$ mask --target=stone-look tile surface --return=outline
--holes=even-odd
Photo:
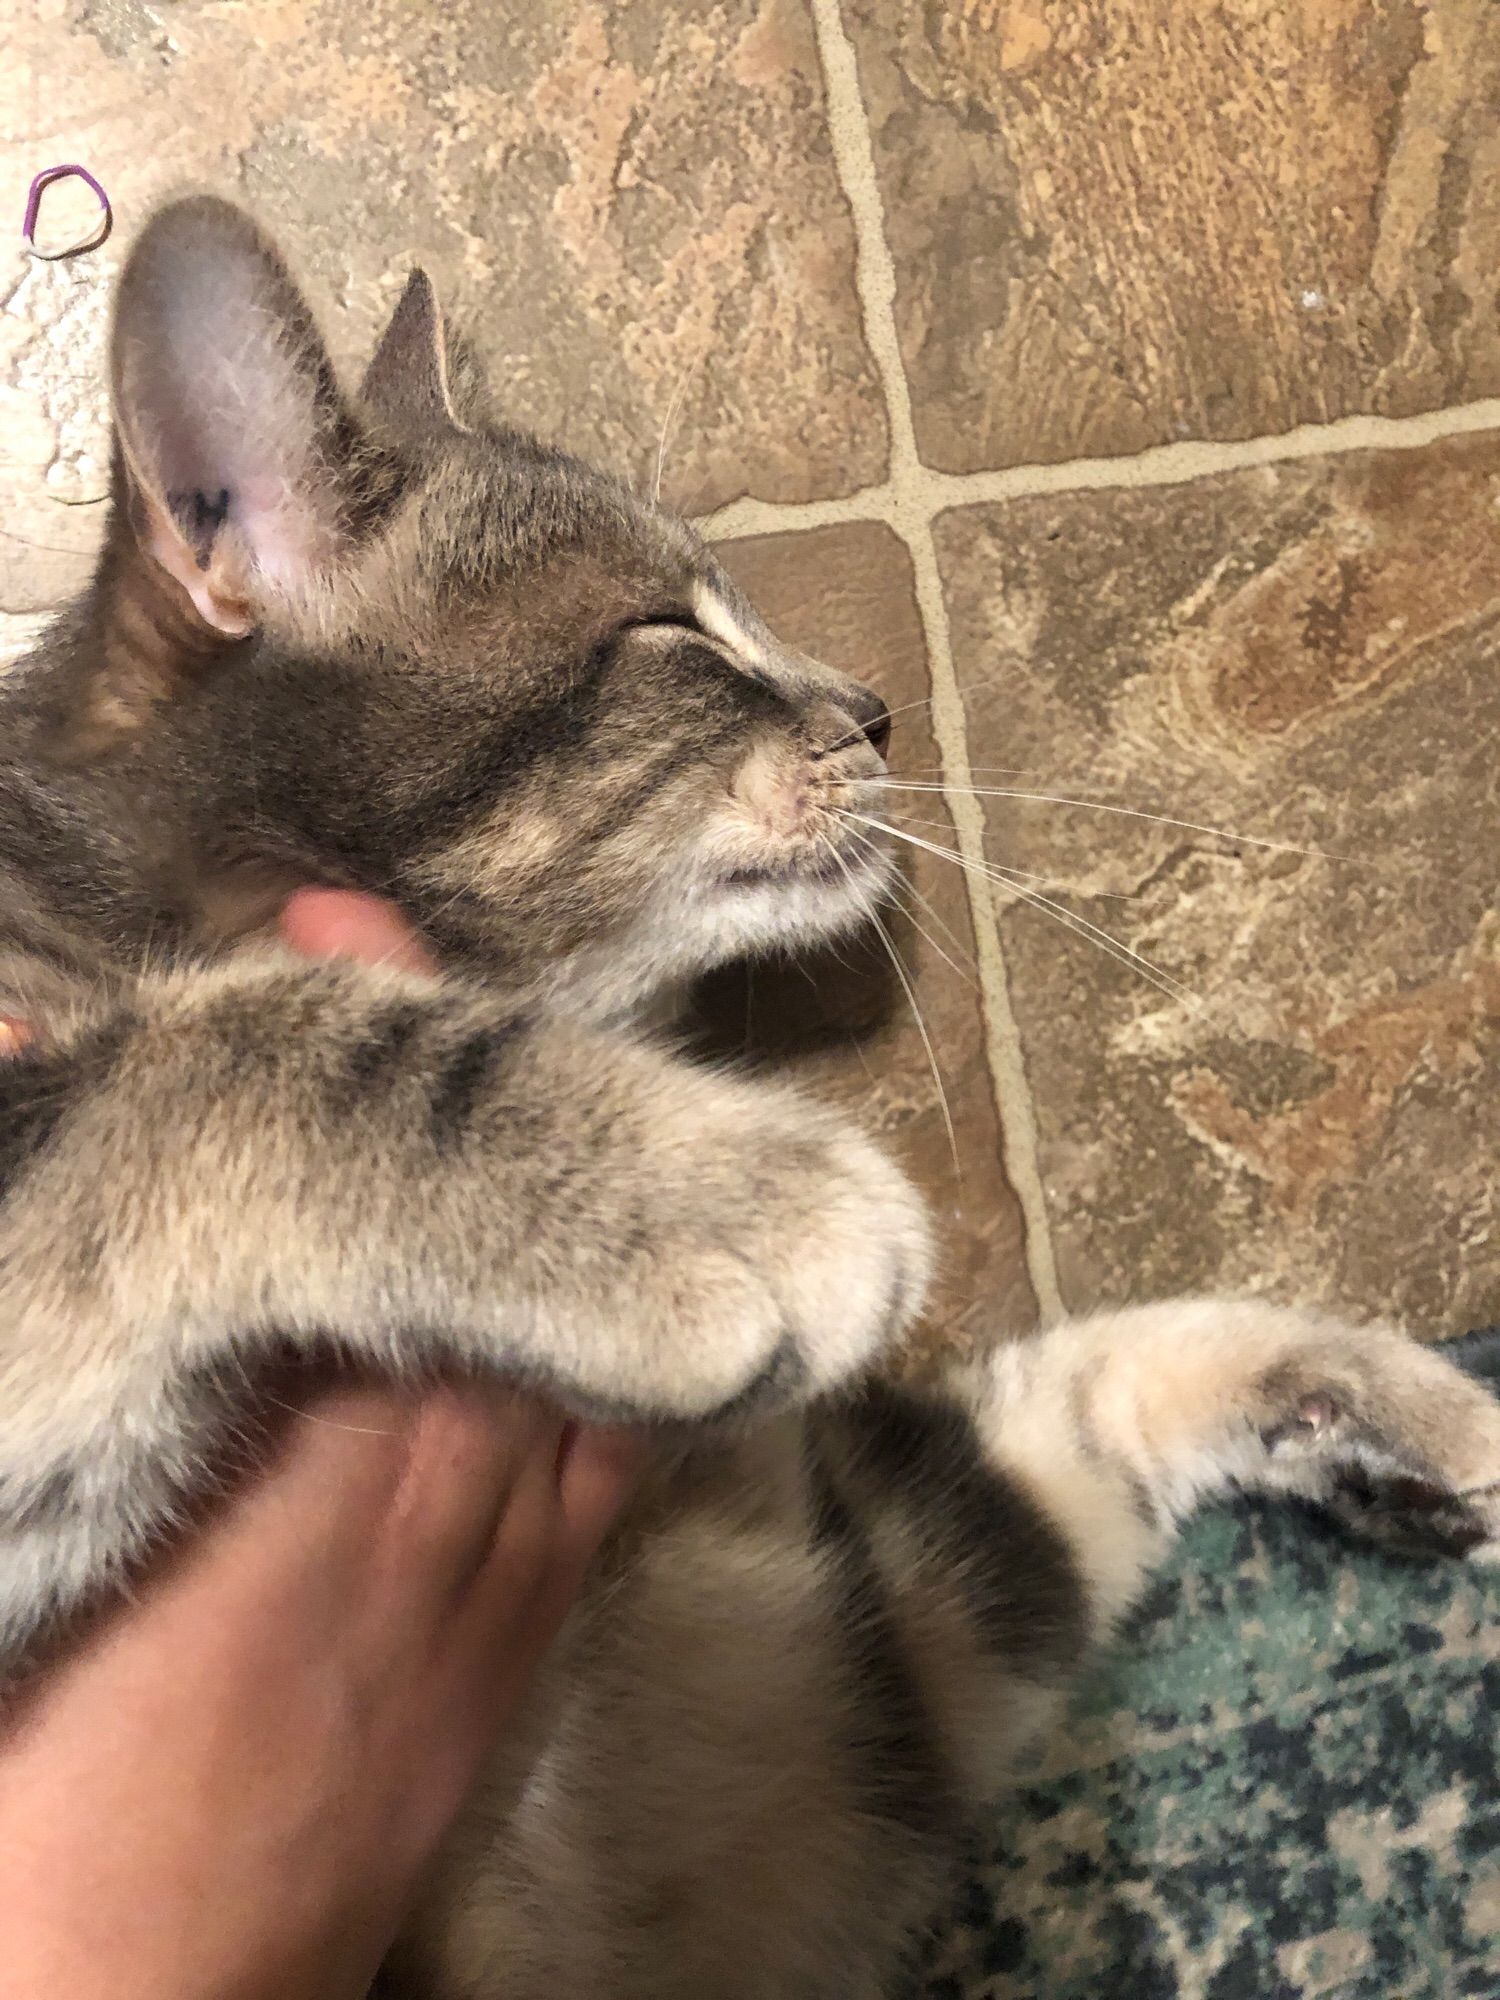
[[[1201,1007],[1177,1000],[1039,911],[1011,910],[1002,921],[1065,1297],[1072,1306],[1206,1286],[1244,1288],[1405,1316],[1426,1332],[1500,1319],[1500,915],[1495,904],[1500,822],[1494,719],[1500,642],[1500,437],[1217,476],[1185,487],[1073,495],[949,513],[937,526],[976,763],[1022,767],[977,782],[1111,800],[1353,857],[1319,860],[1066,806],[988,799],[990,857],[1077,886],[1067,905],[1202,994]]]
[[[948,470],[1127,452],[1177,437],[1240,438],[1358,412],[1402,414],[1500,391],[1500,201],[1500,11],[1486,0],[1329,0],[1303,7],[1258,0],[989,0],[942,7],[915,0],[842,0],[858,51],[899,283],[898,316],[924,457]]]
[[[919,1349],[964,1347],[1033,1324],[1036,1309],[1025,1270],[1021,1214],[1005,1175],[977,992],[970,982],[973,948],[966,894],[958,871],[931,857],[918,857],[910,882],[904,900],[928,936],[894,912],[891,924],[930,1034],[952,1115],[958,1171],[939,1105],[931,1067],[908,1003],[875,937],[821,956],[805,970],[764,965],[716,980],[707,1001],[720,1043],[731,1050],[773,1057],[821,1093],[846,1103],[892,1142],[933,1201],[940,1231],[942,1276]],[[923,704],[927,691],[923,643],[907,552],[890,530],[871,523],[728,543],[719,554],[783,638],[876,687],[896,712],[893,763],[930,774],[937,762]],[[951,847],[955,838],[940,805],[922,817],[944,823],[924,835]]]
[[[671,410],[664,491],[693,512],[748,493],[779,502],[843,493],[883,474],[886,425],[853,291],[853,235],[825,134],[821,79],[805,0],[664,0],[656,6],[455,0],[441,8],[338,0],[173,0],[0,0],[6,86],[0,94],[0,384],[6,433],[0,603],[49,604],[79,569],[51,551],[90,543],[90,525],[58,504],[99,491],[105,452],[101,356],[110,282],[130,234],[161,194],[203,184],[244,200],[279,233],[324,311],[341,359],[364,360],[414,258],[424,260],[476,333],[504,408],[517,419],[646,480]],[[89,164],[115,200],[118,233],[103,252],[63,265],[31,265],[15,248],[25,188],[34,171],[62,159]]]

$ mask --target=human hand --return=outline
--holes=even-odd
[[[346,2000],[364,1996],[420,1876],[491,1746],[520,1703],[634,1477],[639,1447],[623,1433],[577,1427],[533,1399],[487,1386],[412,1390],[349,1384],[321,1393],[291,1421],[267,1470],[0,1718],[0,1988],[9,2000]],[[305,891],[286,907],[282,933],[300,951],[428,966],[419,944],[389,907],[341,892]]]

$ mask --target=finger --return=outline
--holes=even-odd
[[[438,1597],[485,1558],[519,1465],[531,1450],[554,1451],[560,1422],[521,1396],[478,1385],[421,1387],[342,1382],[306,1393],[289,1370],[266,1395],[273,1409],[286,1413],[257,1476],[190,1546],[213,1561],[232,1567],[239,1549],[273,1573],[291,1559],[348,1572],[351,1581],[367,1573],[373,1555]]]
[[[289,1409],[287,1425],[259,1478],[150,1580],[146,1596],[186,1602],[192,1619],[214,1626],[213,1604],[223,1601],[230,1622],[255,1602],[299,1603],[319,1632],[336,1635],[350,1619],[367,1628],[377,1653],[392,1644],[425,1652],[443,1637],[489,1559],[521,1470],[534,1459],[552,1466],[562,1420],[526,1397],[472,1384],[422,1389],[345,1385],[313,1396],[306,1408]]]
[[[465,1703],[471,1721],[486,1735],[486,1719],[509,1712],[524,1691],[581,1587],[587,1564],[571,1551],[562,1517],[553,1470],[555,1450],[535,1455],[499,1522],[492,1544],[446,1637],[447,1656],[456,1696]]]
[[[567,1422],[550,1454],[538,1450],[521,1468],[495,1537],[493,1549],[475,1584],[463,1640],[468,1646],[504,1648],[509,1671],[535,1660],[552,1638],[581,1586],[590,1561],[639,1478],[646,1452],[638,1435],[622,1430]]]
[[[644,1473],[649,1449],[645,1432],[621,1426],[569,1425],[558,1460],[558,1497],[571,1544],[586,1555],[592,1554],[616,1519]]]
[[[407,1458],[406,1436],[416,1416],[411,1397],[391,1389],[347,1386],[318,1398],[307,1412],[290,1409],[257,1478],[152,1566],[124,1601],[102,1609],[85,1646],[60,1658],[42,1680],[42,1693],[52,1697],[78,1677],[115,1675],[122,1688],[159,1677],[163,1658],[174,1660],[179,1683],[220,1671],[218,1644],[241,1647],[248,1622],[259,1638],[286,1626],[286,1605],[331,1631],[366,1594],[369,1558]],[[297,1643],[307,1649],[320,1643],[306,1623]]]
[[[285,1420],[271,1426],[272,1446],[256,1475],[188,1546],[188,1558],[222,1563],[236,1551],[254,1552],[259,1563],[273,1571],[293,1548],[310,1561],[336,1562],[367,1550],[379,1523],[386,1518],[407,1467],[422,1401],[410,1388],[346,1382],[308,1394],[297,1392],[288,1376],[267,1392],[267,1403]]]
[[[283,939],[294,949],[309,957],[353,958],[366,963],[389,964],[408,971],[435,972],[436,966],[415,932],[395,906],[379,898],[354,891],[312,888],[296,891],[283,908],[278,924]]]
[[[421,1603],[439,1612],[466,1596],[520,1502],[518,1525],[535,1517],[538,1504],[536,1466],[554,1464],[563,1422],[560,1415],[528,1396],[491,1385],[464,1384],[429,1391],[412,1436],[408,1462],[391,1510],[392,1562],[405,1573],[406,1585]]]

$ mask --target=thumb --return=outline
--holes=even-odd
[[[285,942],[304,956],[356,959],[369,964],[389,964],[408,971],[435,973],[436,966],[415,931],[393,904],[365,893],[338,889],[308,888],[295,892],[282,909],[278,927]]]

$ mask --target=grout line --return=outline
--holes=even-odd
[[[1491,398],[1402,418],[1356,415],[1320,424],[1304,424],[1286,432],[1237,441],[1187,440],[1150,447],[1136,454],[1071,460],[957,474],[926,468],[915,458],[898,472],[893,441],[891,478],[837,498],[801,503],[770,503],[748,498],[730,503],[698,524],[705,534],[722,540],[836,523],[876,520],[894,524],[903,507],[919,496],[929,518],[946,509],[1042,494],[1183,483],[1214,474],[1369,449],[1416,449],[1448,436],[1500,429],[1500,398]]]
[[[840,496],[803,502],[770,502],[748,497],[730,502],[710,514],[696,518],[694,524],[700,534],[713,541],[737,540],[759,535],[847,523],[894,522],[897,501],[889,480]]]
[[[931,522],[926,520],[907,533],[927,650],[932,699],[930,715],[946,784],[959,788],[944,795],[966,864],[964,872],[974,930],[988,1060],[999,1112],[1006,1173],[1023,1213],[1027,1266],[1044,1323],[1060,1319],[1064,1314],[1041,1166],[1036,1114],[1012,1003],[993,891],[981,870],[986,864],[984,807],[972,789],[965,714],[952,654],[951,633]]]
[[[868,342],[884,391],[890,429],[890,476],[881,489],[884,519],[904,538],[911,553],[932,689],[931,717],[945,780],[964,787],[971,782],[964,709],[952,659],[951,638],[932,528],[931,478],[918,454],[909,385],[901,357],[895,315],[896,277],[886,237],[870,132],[861,97],[856,56],[835,0],[810,0],[827,97],[828,124],[836,169],[852,213],[856,240],[856,283]],[[981,802],[966,791],[946,799],[966,863],[965,876],[974,930],[988,1060],[1000,1112],[1005,1166],[1023,1214],[1028,1271],[1043,1320],[1060,1318],[1062,1307],[1038,1153],[1035,1113],[1026,1077],[992,898],[975,864],[984,862],[984,823]],[[775,509],[795,516],[797,525],[810,525],[808,508]],[[823,519],[869,518],[841,513]]]

